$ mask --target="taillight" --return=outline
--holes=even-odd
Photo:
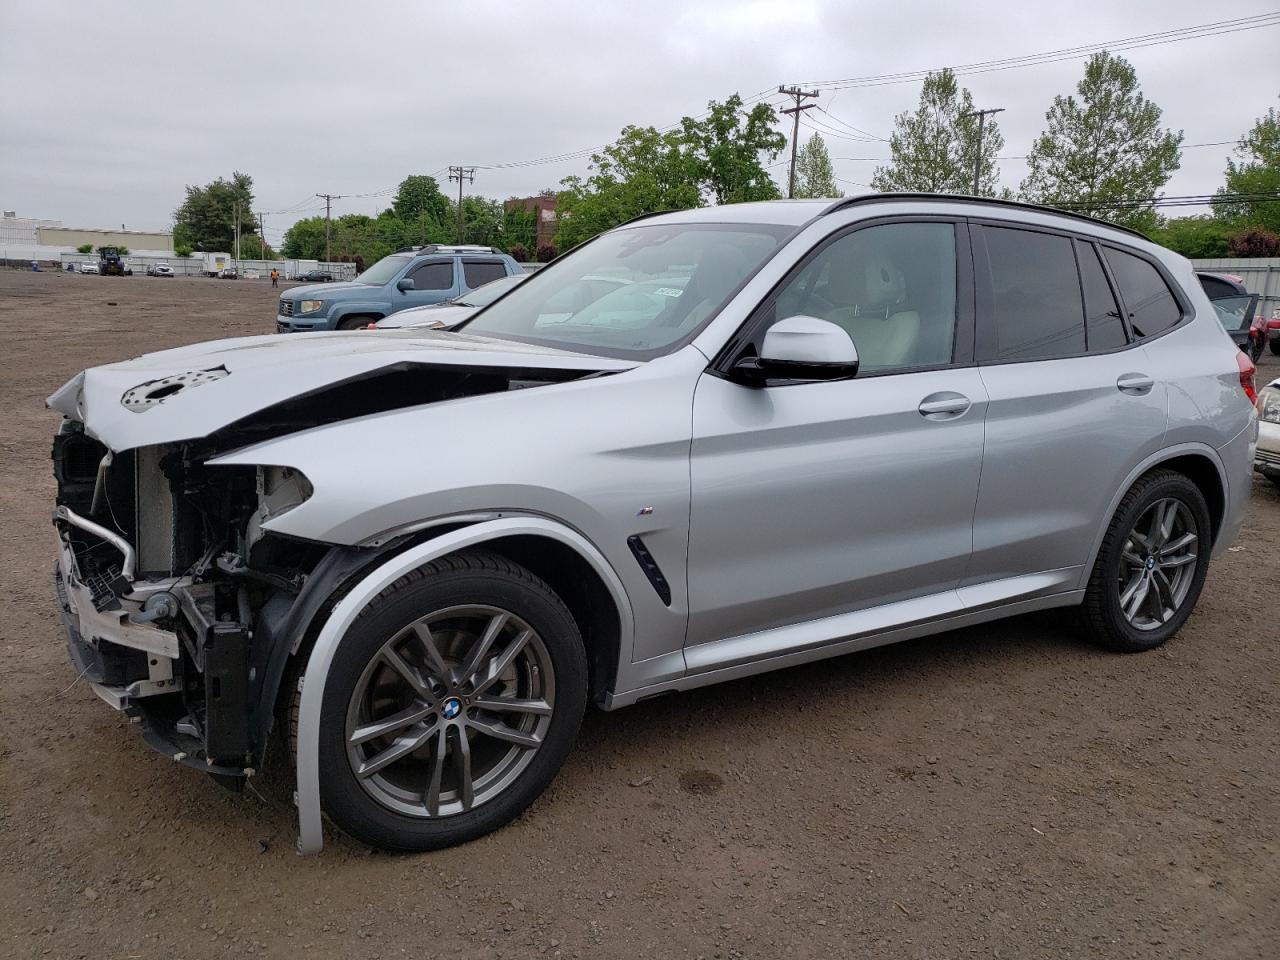
[[[1251,404],[1257,404],[1257,392],[1255,382],[1256,367],[1249,357],[1237,349],[1236,354],[1239,371],[1240,384]]]

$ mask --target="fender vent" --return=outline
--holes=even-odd
[[[672,598],[670,587],[660,568],[639,535],[631,535],[627,541],[628,545],[639,564],[664,605],[670,607]]]

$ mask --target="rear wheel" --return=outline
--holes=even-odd
[[[1256,365],[1260,361],[1264,347],[1264,338],[1258,337],[1252,340],[1249,353],[1251,361]]]
[[[345,831],[363,842],[393,850],[429,850],[466,842],[501,827],[529,806],[553,778],[575,740],[586,702],[586,664],[583,643],[571,614],[548,586],[530,572],[493,554],[464,554],[436,561],[396,582],[369,605],[341,641],[329,674],[322,707],[320,754],[322,802],[326,812]]]
[[[1200,490],[1186,476],[1170,470],[1156,470],[1140,479],[1123,498],[1105,536],[1086,591],[1084,614],[1091,638],[1104,646],[1122,652],[1138,652],[1158,647],[1175,634],[1185,622],[1197,600],[1205,578],[1211,545],[1211,527],[1207,504]]]

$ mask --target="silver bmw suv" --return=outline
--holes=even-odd
[[[1037,609],[1078,607],[1083,635],[1116,651],[1146,651],[1172,638],[1193,611],[1211,557],[1236,537],[1248,494],[1257,432],[1251,365],[1229,340],[1186,260],[1127,231],[1082,217],[1010,203],[923,195],[874,195],[843,200],[745,204],[644,217],[596,238],[510,290],[453,332],[398,330],[243,338],[166,351],[80,373],[48,401],[65,418],[55,441],[57,592],[74,664],[106,702],[139,718],[148,742],[175,759],[236,787],[256,771],[273,728],[293,746],[301,851],[320,848],[324,814],[353,837],[387,849],[424,850],[463,842],[502,826],[535,801],[569,752],[588,701],[609,710],[660,695]]]

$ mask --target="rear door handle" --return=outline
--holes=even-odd
[[[928,419],[937,421],[953,419],[960,417],[971,407],[971,400],[959,393],[944,391],[928,395],[920,403],[918,409],[921,415]]]
[[[1123,393],[1134,395],[1144,395],[1150,392],[1154,385],[1154,380],[1149,376],[1139,373],[1124,373],[1116,381],[1117,388]]]

